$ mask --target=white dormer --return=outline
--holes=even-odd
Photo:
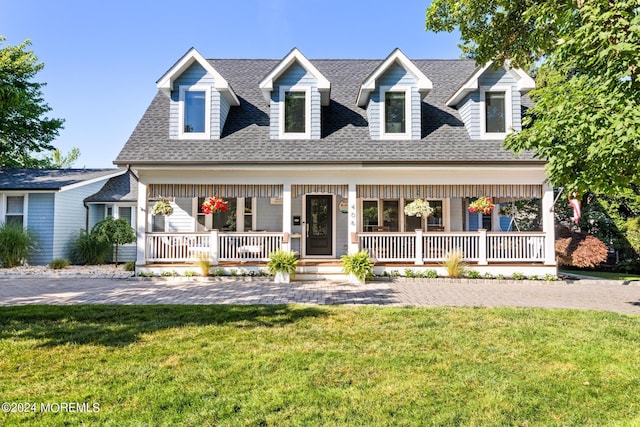
[[[195,48],[192,48],[157,81],[157,87],[171,98],[170,115],[170,139],[219,139],[230,107],[240,105],[240,101],[229,84],[215,69]]]
[[[421,102],[433,87],[432,82],[397,48],[365,79],[360,88],[356,102],[359,107],[366,107],[370,125],[370,134],[372,139],[421,139]]]
[[[265,99],[270,105],[271,139],[319,139],[321,135],[321,106],[327,106],[330,102],[330,83],[319,71],[298,49],[294,48],[258,85]]]
[[[521,130],[521,96],[535,88],[535,82],[527,73],[520,69],[511,68],[507,65],[495,69],[490,61],[483,67],[478,68],[467,81],[465,81],[446,103],[446,105],[459,110],[469,134],[472,139],[503,139],[511,132]]]

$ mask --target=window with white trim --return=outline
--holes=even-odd
[[[381,126],[380,131],[381,138],[386,139],[407,139],[411,138],[411,87],[405,86],[395,86],[391,87],[380,87],[380,122]]]
[[[481,137],[484,139],[504,139],[509,132],[511,132],[512,122],[511,89],[508,87],[486,87],[481,89],[480,97],[481,113]]]
[[[210,139],[210,119],[211,97],[211,88],[202,86],[181,86],[179,94],[179,137],[182,139]]]
[[[282,86],[280,89],[279,115],[280,113],[280,137],[286,139],[310,139],[311,115],[311,87],[307,86],[300,86],[286,87]]]
[[[6,196],[5,224],[14,224],[24,226],[25,202],[25,197],[21,195],[19,196]]]

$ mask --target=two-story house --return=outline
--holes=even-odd
[[[434,268],[451,250],[460,249],[476,270],[505,273],[555,274],[552,188],[545,183],[544,162],[529,153],[515,155],[502,147],[506,134],[521,130],[521,115],[535,82],[523,71],[506,67],[478,67],[470,60],[411,60],[397,49],[383,60],[309,60],[296,48],[280,60],[246,59],[206,59],[192,48],[157,81],[158,92],[114,163],[134,169],[139,177],[137,211],[137,262],[139,270],[161,268],[161,262],[189,262],[204,253],[215,263],[259,262],[267,260],[270,252],[279,247],[298,251],[303,265],[312,266],[314,260],[337,260],[340,256],[366,247],[377,262],[377,270],[396,267],[401,263]],[[511,231],[496,209],[487,214],[469,212],[469,204],[477,197],[492,197],[496,204],[525,199],[541,199],[542,230],[523,233]],[[435,210],[424,225],[419,218],[405,215],[404,207],[417,198],[426,199]],[[226,212],[207,215],[200,210],[203,199],[213,196],[224,198],[230,207]],[[151,215],[151,207],[160,197],[168,199],[175,210],[171,216]]]

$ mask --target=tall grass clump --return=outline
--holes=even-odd
[[[459,250],[455,250],[448,253],[445,258],[442,264],[447,271],[448,277],[455,278],[460,278],[464,276],[468,264],[464,261],[462,252]]]
[[[112,247],[111,243],[100,238],[94,233],[88,233],[83,230],[72,239],[70,249],[70,256],[71,260],[74,264],[95,265],[105,264],[111,253]]]
[[[6,223],[0,224],[0,261],[3,268],[9,268],[23,265],[29,255],[36,247],[36,238],[28,229],[24,228],[19,224]]]

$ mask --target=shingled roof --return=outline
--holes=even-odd
[[[130,171],[118,176],[110,178],[100,190],[94,194],[84,199],[85,202],[101,203],[120,202],[137,202],[137,197],[138,193],[137,188],[138,181]]]
[[[99,179],[122,172],[123,171],[114,168],[106,169],[10,169],[0,169],[0,191],[21,190],[60,191],[65,187]]]
[[[169,140],[169,98],[159,91],[114,162],[120,165],[133,164],[226,164],[347,163],[373,163],[520,162],[537,161],[531,153],[514,154],[503,148],[501,140],[471,140],[457,110],[446,106],[446,101],[477,69],[472,60],[411,60],[433,82],[433,90],[422,100],[422,138],[418,140],[371,140],[365,110],[356,105],[358,91],[364,79],[380,64],[382,60],[310,60],[313,64],[331,83],[331,100],[329,105],[322,108],[322,138],[318,140],[291,140],[269,139],[269,106],[261,94],[259,83],[281,61],[248,59],[217,59],[208,61],[231,85],[240,100],[240,106],[232,107],[219,140]]]

